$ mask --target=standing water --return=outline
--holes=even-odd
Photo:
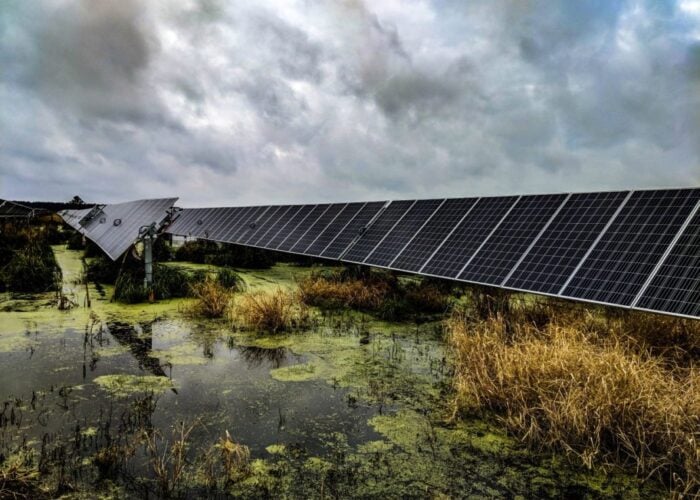
[[[184,313],[188,300],[163,301],[155,304],[124,305],[110,302],[111,288],[80,285],[81,254],[55,246],[64,277],[63,293],[76,307],[60,312],[52,294],[18,298],[2,293],[0,312],[0,463],[24,462],[39,472],[37,494],[93,497],[98,493],[108,496],[255,497],[336,497],[531,496],[545,497],[652,496],[659,493],[631,477],[576,468],[559,456],[534,454],[506,435],[489,417],[459,422],[451,414],[450,364],[440,323],[386,323],[355,312],[320,313],[312,329],[291,334],[238,331],[225,320],[193,319]],[[294,279],[309,269],[278,265],[267,271],[240,272],[251,291],[294,286]]]

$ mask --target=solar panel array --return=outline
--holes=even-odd
[[[165,229],[167,233],[390,269],[571,299],[700,318],[700,189],[653,190],[449,199],[407,200],[325,204],[257,206],[183,209]],[[63,214],[66,221],[82,230],[89,238],[99,238],[108,248],[122,238],[127,246],[134,240],[132,224],[129,238],[109,236],[110,223],[100,227],[99,219],[119,208],[120,217],[131,218],[145,209],[142,203],[113,205],[90,211],[70,211]],[[160,202],[150,207],[162,216],[173,200],[150,200]],[[152,210],[145,219],[155,218]],[[121,251],[123,244],[109,254]]]
[[[112,260],[116,260],[127,251],[138,238],[141,227],[154,223],[158,226],[164,222],[169,215],[168,211],[172,208],[177,198],[139,200],[125,203],[100,206],[96,206],[90,209],[72,210],[66,210],[59,213],[65,221],[99,246]]]

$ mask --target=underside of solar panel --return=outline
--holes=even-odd
[[[183,209],[165,224],[165,233],[365,265],[581,301],[694,318],[700,318],[700,189],[652,190],[467,198]],[[151,219],[162,221],[175,199],[139,201],[87,210],[62,212],[65,221],[99,244],[114,259],[136,239],[138,226]],[[112,221],[117,217],[131,221],[118,232],[111,224],[102,224],[103,218]]]

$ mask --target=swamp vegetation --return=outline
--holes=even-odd
[[[289,262],[215,260],[223,249],[207,244],[190,245],[173,263],[163,258],[155,273],[162,280],[151,304],[138,288],[138,263],[104,261],[96,254],[55,244],[52,251],[62,271],[60,290],[76,307],[58,311],[51,291],[30,296],[2,293],[0,301],[0,498],[232,498],[433,498],[460,497],[655,498],[698,493],[698,360],[700,339],[697,323],[605,311],[457,287],[453,284],[373,271]],[[124,269],[133,269],[133,292],[118,294]]]

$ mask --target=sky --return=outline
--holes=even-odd
[[[88,201],[109,203],[149,197],[179,196],[181,206],[204,206],[472,196],[664,187],[700,186],[700,0],[481,0],[251,0],[118,0],[3,0],[0,4],[0,198],[63,201],[77,195]]]

